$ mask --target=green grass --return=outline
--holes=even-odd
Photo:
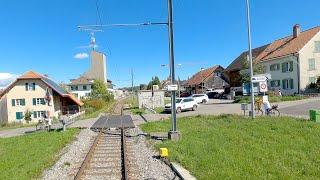
[[[270,119],[262,117],[255,120],[237,116],[222,115],[224,116],[202,116],[182,118],[178,119],[178,128],[182,135],[182,139],[177,142],[165,141],[161,143],[154,144],[156,148],[165,147],[169,148],[169,159],[180,163],[199,179],[320,179],[320,125],[313,122],[307,122],[287,117],[276,118]],[[144,132],[157,132],[162,131],[167,132],[170,128],[170,121],[165,121],[144,124],[141,127]]]
[[[116,102],[115,101],[111,101],[113,102],[110,102],[104,106],[104,107],[100,109],[89,113],[85,113],[85,114],[79,117],[79,120],[84,120],[93,118],[97,118],[101,113],[106,113],[110,112],[110,111],[114,106]]]
[[[31,127],[36,125],[36,123],[25,124],[21,123],[11,123],[7,124],[1,124],[0,127],[0,131],[3,130],[14,129],[27,127]]]
[[[22,136],[7,138],[0,139],[0,179],[32,179],[39,178],[43,170],[51,166],[58,159],[58,155],[61,149],[74,139],[75,135],[79,132],[79,129],[69,129],[65,132],[43,132]]]
[[[295,95],[297,96],[269,96],[269,102],[271,103],[278,102],[289,101],[293,101],[305,99],[308,97],[305,96],[301,96]],[[234,102],[237,103],[249,103],[250,101],[250,96],[236,96]]]
[[[137,107],[133,107],[135,108],[131,108],[130,110],[133,115],[139,115],[146,114],[145,110],[144,109],[140,109]]]

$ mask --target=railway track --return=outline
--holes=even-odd
[[[139,174],[135,168],[132,164],[135,160],[134,159],[132,148],[133,144],[133,140],[127,135],[127,129],[122,126],[115,128],[104,128],[100,129],[98,134],[93,141],[93,142],[81,165],[74,178],[75,180],[84,179],[101,179],[116,180],[121,179],[125,180],[130,179],[138,179],[134,176]],[[123,105],[124,101],[119,101],[121,102],[117,103],[113,110],[113,114],[122,115],[123,113]],[[121,123],[122,125],[122,118]]]

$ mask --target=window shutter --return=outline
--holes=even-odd
[[[45,102],[45,99],[43,98],[41,98],[41,104],[43,105],[47,104]]]
[[[25,83],[25,90],[28,91],[28,83]]]
[[[24,106],[25,106],[25,99],[21,99],[21,105]]]
[[[15,106],[15,99],[12,99],[12,106]]]
[[[33,98],[33,105],[36,105],[36,98]]]
[[[286,72],[286,63],[282,63],[282,72]]]
[[[290,79],[290,88],[293,89],[294,89],[294,83],[293,79]]]
[[[33,113],[33,117],[36,118],[37,118],[37,112],[35,110]]]
[[[22,113],[20,112],[16,112],[16,119],[20,120],[21,118],[22,120]]]
[[[35,91],[36,85],[34,82],[32,85],[33,90]]]
[[[280,64],[277,64],[277,70],[281,69],[280,68]]]
[[[282,80],[282,88],[285,89],[286,89],[285,84],[286,84],[286,80]]]
[[[290,61],[290,66],[289,71],[292,72],[293,70],[293,61]]]

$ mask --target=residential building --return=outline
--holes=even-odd
[[[264,73],[270,74],[272,79],[268,83],[269,88],[272,90],[277,90],[281,88],[282,94],[289,95],[304,92],[310,83],[315,81],[320,74],[320,27],[315,27],[305,31],[301,31],[301,26],[297,24],[293,26],[292,35],[276,40],[268,45],[258,52],[254,59],[254,63],[264,67]]]
[[[79,99],[84,98],[86,98],[91,95],[91,93],[92,85],[94,81],[93,79],[89,79],[83,76],[81,76],[77,79],[74,79],[70,80],[70,82],[67,86],[68,91],[73,94],[73,95]]]
[[[80,107],[84,104],[72,95],[68,93],[57,84],[51,80],[47,77],[32,71],[30,71],[19,77],[3,91],[0,95],[0,119],[1,123],[24,122],[24,116],[27,111],[32,112],[32,122],[36,122],[45,116],[52,118],[58,118],[59,115],[72,114],[76,114],[80,112]]]
[[[200,71],[194,75],[184,83],[184,87],[188,93],[194,94],[205,93],[207,89],[223,89],[229,85],[227,78],[224,73],[224,69],[221,65],[217,65],[201,71]]]

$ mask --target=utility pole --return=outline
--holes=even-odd
[[[253,75],[253,69],[252,50],[251,35],[251,31],[250,14],[250,5],[249,1],[251,0],[246,0],[247,18],[247,25],[248,37],[249,55],[249,59],[250,73],[250,77],[251,101],[251,115],[253,120],[255,118],[254,105],[254,91],[252,79]]]
[[[131,69],[131,85],[132,89],[131,87],[132,93],[133,96],[134,94],[134,89],[133,76],[133,69]]]
[[[175,84],[175,71],[174,52],[173,33],[173,24],[172,5],[172,0],[168,0],[168,31],[169,43],[169,47],[170,71],[171,83],[172,85]],[[172,91],[171,94],[171,112],[172,128],[170,132],[169,133],[169,138],[173,140],[179,140],[180,136],[179,132],[177,131],[176,112],[176,91]]]

